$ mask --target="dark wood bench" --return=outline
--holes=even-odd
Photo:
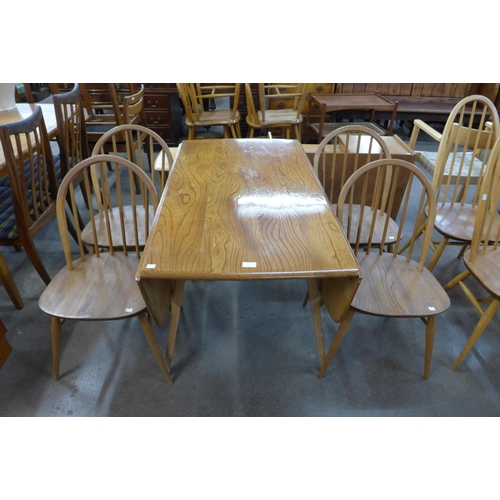
[[[445,122],[453,107],[463,98],[470,95],[479,94],[484,95],[496,104],[497,110],[500,106],[499,83],[336,83],[335,88],[335,93],[356,93],[363,92],[367,93],[378,92],[392,100],[399,102],[397,116],[397,120],[406,121],[412,121],[417,118],[432,122]],[[382,117],[386,120],[390,117]]]

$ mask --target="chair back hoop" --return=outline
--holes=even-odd
[[[200,120],[200,114],[199,105],[196,99],[196,94],[193,86],[188,83],[177,83],[177,88],[179,92],[180,97],[183,104],[187,119],[192,123],[199,122]]]
[[[113,155],[118,153],[117,143],[125,136],[127,159],[138,165],[142,170],[146,170],[143,155],[137,153],[144,150],[149,162],[147,169],[150,173],[153,184],[157,189],[162,190],[164,188],[170,167],[173,165],[173,157],[168,146],[158,133],[153,130],[138,124],[125,124],[113,128],[102,135],[95,145],[92,151],[92,155],[104,154],[104,146],[111,141],[111,148]],[[154,167],[154,160],[157,147],[158,145],[162,154],[161,167],[159,171],[159,180],[156,179],[157,172]]]
[[[500,241],[500,225],[494,223],[498,218],[498,214],[500,198],[500,135],[496,141],[489,157],[489,163],[486,176],[481,189],[476,216],[474,222],[474,229],[471,243],[470,260],[474,261],[480,249],[485,250],[489,247],[496,250]]]
[[[142,114],[143,110],[144,98],[144,91],[145,89],[142,83],[139,91],[133,94],[123,97],[123,114],[124,124],[130,124],[134,117]]]
[[[80,207],[78,207],[77,187],[83,185],[86,192],[87,199],[92,201],[92,195],[100,194],[101,201],[109,210],[96,208],[99,204],[97,195],[89,205],[89,217],[92,227],[94,245],[91,253],[99,256],[101,251],[98,244],[96,220],[99,214],[101,223],[105,224],[109,243],[109,251],[112,255],[115,251],[111,235],[109,212],[112,204],[108,182],[109,172],[107,166],[108,162],[114,165],[114,180],[117,193],[117,206],[122,232],[122,241],[126,242],[120,247],[120,251],[127,255],[127,243],[125,235],[124,206],[129,203],[122,194],[127,188],[123,186],[119,170],[120,166],[128,170],[129,189],[132,201],[133,213],[133,220],[127,222],[134,225],[135,235],[135,252],[139,257],[140,253],[138,242],[137,206],[135,199],[133,176],[137,176],[140,180],[143,187],[142,197],[147,201],[144,212],[146,220],[144,226],[149,232],[149,214],[148,205],[152,206],[155,213],[158,206],[158,196],[155,188],[150,178],[140,167],[123,157],[107,154],[98,154],[80,162],[66,175],[61,183],[57,197],[56,206],[58,225],[67,265],[69,270],[73,270],[73,258],[69,240],[67,216],[65,206],[69,194],[73,218],[78,219]],[[85,260],[85,248],[80,227],[76,224],[76,230],[81,259]]]
[[[57,193],[58,185],[53,157],[41,108],[36,104],[33,113],[28,117],[19,121],[0,125],[0,138],[6,161],[18,229],[19,233],[27,233],[28,229],[53,208]]]
[[[354,252],[357,256],[361,247],[368,254],[372,248],[373,232],[376,226],[376,222],[382,220],[382,227],[380,238],[381,244],[375,248],[379,253],[390,252],[396,257],[404,239],[409,241],[407,257],[408,263],[412,258],[412,252],[418,250],[414,244],[420,233],[421,217],[425,210],[427,214],[426,227],[433,228],[436,215],[436,200],[432,185],[423,172],[416,166],[404,160],[392,159],[380,159],[369,163],[356,170],[345,183],[339,195],[337,206],[337,216],[351,242],[351,226],[357,233],[356,242],[354,246]],[[397,222],[399,227],[397,236],[389,240],[388,235],[390,219],[387,215],[391,212],[398,186],[398,178],[402,176],[402,171],[406,171],[409,175],[405,185],[404,198],[397,218]],[[423,269],[428,250],[431,243],[432,231],[425,231],[419,258],[419,270]],[[352,195],[354,188],[362,193],[356,211],[353,210]],[[362,224],[370,224],[368,241],[361,244]],[[417,206],[409,200],[413,189],[419,199]],[[385,200],[381,194],[385,189],[386,183],[389,183],[388,195]],[[415,218],[408,215],[408,211],[411,206],[412,213],[416,207],[417,214]],[[367,203],[369,191],[373,193],[371,200]],[[418,197],[418,181],[420,182],[421,191]]]
[[[436,193],[438,206],[448,203],[470,204],[476,207],[488,163],[488,159],[496,139],[500,133],[500,128],[498,112],[491,100],[481,95],[472,95],[463,99],[455,106],[447,119],[438,150],[432,184]]]
[[[53,99],[58,127],[58,133],[57,138],[60,150],[61,164],[64,177],[71,167],[90,156],[86,131],[85,117],[79,84],[75,83],[73,89],[65,93],[58,93],[53,95]]]
[[[361,166],[375,160],[385,158],[391,158],[389,148],[380,135],[365,126],[357,125],[346,125],[331,132],[319,144],[313,159],[313,167],[331,203],[336,204],[339,193],[349,176]],[[386,190],[383,195],[384,199],[388,196]],[[387,191],[389,184],[385,183]]]

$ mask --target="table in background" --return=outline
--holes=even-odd
[[[30,117],[37,105],[42,109],[43,116],[49,139],[53,139],[57,134],[57,124],[54,104],[48,103],[36,104],[24,103],[17,103],[14,109],[6,111],[0,111],[0,124],[12,123]],[[6,167],[6,161],[2,145],[0,143],[0,176],[4,175],[4,170]]]
[[[370,122],[363,122],[362,124],[371,128],[378,133],[391,135],[397,112],[398,102],[394,102],[383,96],[377,93],[355,94],[316,94],[310,93],[309,99],[308,111],[306,121],[306,132],[311,131],[317,138],[318,145],[323,138],[335,129],[346,124],[338,123],[325,123],[326,112],[365,110],[371,111],[371,115]],[[373,122],[376,112],[390,112],[391,116],[388,129],[384,129]],[[311,123],[311,107],[315,105],[319,106],[320,114],[319,123]]]
[[[167,363],[170,368],[186,280],[232,280],[303,279],[307,280],[320,363],[324,358],[324,351],[319,297],[317,280],[321,280],[321,297],[334,321],[339,322],[347,311],[360,281],[359,266],[300,143],[293,140],[245,139],[186,140],[180,146],[156,215],[136,276],[151,316],[158,325],[164,324],[170,306],[171,314],[167,348]]]

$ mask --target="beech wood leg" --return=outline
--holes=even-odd
[[[321,305],[318,287],[318,281],[313,278],[307,279],[308,287],[308,294],[310,301],[314,327],[319,359],[320,365],[322,364],[325,356],[324,342],[323,335],[321,315]]]
[[[182,303],[185,284],[185,280],[176,280],[174,286],[174,291],[171,306],[171,316],[167,344],[166,362],[168,370],[170,371],[177,332]]]
[[[52,349],[53,361],[53,377],[55,381],[59,380],[60,372],[60,340],[61,326],[61,322],[60,318],[52,317],[51,326]]]
[[[460,365],[466,356],[484,331],[486,327],[494,316],[496,311],[500,304],[500,300],[495,297],[491,303],[485,311],[472,333],[468,341],[452,367],[453,370],[457,370]]]
[[[165,360],[162,353],[160,349],[149,319],[147,318],[145,313],[143,312],[138,315],[138,317],[140,322],[144,333],[149,345],[162,372],[168,384],[172,386],[172,380],[169,373]]]
[[[432,272],[432,271],[437,263],[443,252],[447,244],[448,244],[449,238],[444,237],[437,248],[436,249],[427,267],[428,270]]]
[[[341,322],[337,330],[336,334],[330,347],[326,357],[323,362],[319,373],[317,378],[322,378],[328,366],[339,347],[346,333],[354,315],[354,309],[349,309],[349,310],[344,318]]]
[[[424,374],[424,379],[427,380],[429,376],[433,350],[435,331],[436,316],[428,316],[426,323],[426,334],[425,351]]]
[[[467,278],[471,275],[470,271],[466,270],[454,278],[443,287],[446,292],[447,290],[447,292],[452,289]]]

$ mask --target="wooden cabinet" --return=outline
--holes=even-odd
[[[175,83],[144,83],[145,91],[144,103],[146,126],[156,132],[166,141],[169,146],[177,146],[182,139],[183,128],[182,113],[178,91]]]

